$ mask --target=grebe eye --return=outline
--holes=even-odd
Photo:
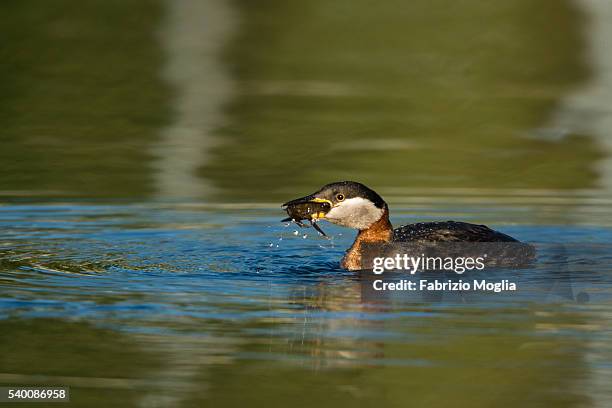
[[[336,197],[337,200],[339,201],[343,201],[345,198],[343,194],[338,194]]]

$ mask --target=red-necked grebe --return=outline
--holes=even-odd
[[[315,222],[322,219],[338,225],[359,230],[357,236],[353,244],[347,251],[341,262],[342,267],[349,270],[359,270],[362,266],[361,244],[366,243],[417,242],[520,242],[510,236],[491,229],[486,226],[454,221],[428,222],[410,224],[394,229],[389,220],[388,204],[374,191],[359,182],[343,181],[325,185],[315,193],[283,204],[290,216],[296,218],[294,214],[309,213],[299,218]]]

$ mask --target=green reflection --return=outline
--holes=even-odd
[[[542,125],[562,95],[585,79],[588,71],[580,59],[583,45],[579,34],[583,23],[580,13],[567,2],[522,0],[503,3],[474,1],[455,3],[437,1],[387,2],[374,5],[368,1],[303,2],[270,0],[261,2],[238,1],[244,23],[226,58],[241,87],[241,94],[229,108],[230,124],[221,131],[227,142],[214,150],[213,160],[202,168],[201,174],[214,180],[230,199],[281,199],[337,179],[356,179],[375,186],[411,187],[580,188],[592,186],[595,176],[591,164],[600,156],[591,138],[575,135],[559,142],[531,139],[528,132]]]
[[[592,163],[602,156],[588,135],[574,135],[558,142],[530,137],[530,131],[542,125],[561,97],[588,78],[588,69],[581,60],[585,46],[579,34],[584,23],[580,12],[568,2],[519,0],[502,4],[472,0],[453,4],[438,1],[386,2],[375,7],[368,1],[307,2],[266,0],[257,2],[239,1],[231,3],[242,20],[235,34],[224,34],[229,43],[223,58],[237,91],[226,109],[226,125],[216,130],[216,140],[192,141],[194,150],[202,150],[199,179],[220,189],[217,195],[205,199],[278,201],[332,180],[355,179],[380,187],[465,187],[578,189],[592,187],[596,176]],[[158,1],[92,1],[84,5],[66,0],[51,3],[32,1],[4,1],[1,27],[6,39],[0,52],[0,119],[3,123],[0,178],[3,194],[57,196],[149,198],[156,190],[156,154],[164,155],[164,145],[158,145],[161,130],[172,124],[179,105],[193,110],[200,106],[198,100],[181,100],[178,90],[160,79],[169,50],[162,51],[162,27],[168,12]],[[192,81],[215,81],[212,74],[193,76]],[[214,95],[203,93],[196,96],[214,105]],[[164,175],[166,183],[171,183],[172,171]],[[187,79],[190,70],[204,67],[184,67]]]
[[[415,316],[382,320],[333,317],[319,319],[311,317],[319,312],[361,311],[374,314],[378,306],[385,315],[384,303],[359,308],[360,287],[342,285],[334,288],[322,285],[311,293],[301,293],[296,288],[296,303],[308,308],[303,319],[276,319],[248,323],[248,327],[258,327],[262,334],[242,346],[233,364],[214,365],[202,371],[200,382],[207,382],[206,392],[196,393],[187,405],[198,406],[234,407],[246,401],[252,406],[342,407],[363,406],[368,407],[445,406],[451,401],[457,407],[524,406],[583,406],[590,401],[579,385],[588,372],[583,360],[586,344],[577,337],[558,335],[562,329],[579,329],[584,323],[582,317],[542,305],[521,308],[489,310],[485,307],[448,309],[437,315],[435,305],[422,304],[400,310],[405,313],[416,312]],[[396,334],[378,341],[355,335],[361,332]],[[419,317],[417,312],[430,312],[431,316]],[[294,337],[280,334],[294,330]],[[271,334],[263,339],[263,333]]]
[[[167,96],[169,91],[158,77],[162,56],[156,35],[162,10],[156,1],[111,1],[99,0],[84,2],[61,0],[52,2],[11,0],[2,2],[0,28],[4,38],[0,53],[0,114],[2,125],[0,157],[0,189],[26,195],[67,196],[123,196],[140,197],[151,193],[148,145],[156,139],[156,130],[168,120]]]
[[[0,321],[0,349],[0,383],[19,385],[62,385],[71,387],[71,405],[82,407],[89,406],[136,406],[143,393],[134,386],[135,382],[160,367],[161,362],[157,354],[148,352],[132,338],[114,331],[98,328],[83,322],[73,322],[56,319],[38,319],[26,320],[10,319]]]
[[[154,404],[182,407],[234,407],[248,402],[250,406],[346,407],[355,406],[441,406],[451,401],[458,407],[523,406],[585,406],[589,401],[588,392],[582,388],[581,381],[591,373],[584,361],[589,342],[577,334],[590,328],[584,316],[544,305],[509,309],[478,307],[447,309],[437,315],[428,303],[398,310],[409,316],[378,320],[331,316],[331,312],[363,312],[363,316],[376,317],[375,305],[358,306],[360,287],[341,285],[336,287],[326,286],[299,296],[296,288],[295,306],[307,307],[307,322],[294,318],[283,318],[283,310],[275,309],[275,318],[188,320],[167,320],[167,324],[178,330],[174,334],[132,335],[95,327],[85,323],[46,319],[0,321],[2,353],[0,357],[0,382],[10,384],[64,384],[72,387],[72,404],[76,406],[140,406]],[[378,340],[368,338],[376,332],[396,335]],[[418,317],[418,312],[431,312],[429,317]],[[324,311],[327,317],[317,318]],[[364,330],[371,334],[359,336]]]

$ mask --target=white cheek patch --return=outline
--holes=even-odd
[[[335,224],[351,228],[362,230],[367,228],[380,219],[383,214],[383,209],[378,208],[371,201],[358,197],[347,199],[331,209],[325,216],[325,219]]]

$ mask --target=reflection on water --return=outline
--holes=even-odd
[[[60,0],[51,4],[34,1],[11,1],[2,3],[3,18],[0,25],[4,37],[0,70],[0,118],[2,125],[0,156],[0,190],[2,195],[14,196],[145,197],[154,193],[147,146],[155,140],[159,128],[167,124],[169,90],[159,78],[159,68],[164,62],[157,35],[163,10],[157,2],[112,2],[96,0],[77,6],[72,0]]]
[[[591,46],[593,58],[583,59],[590,38],[582,33],[595,30],[592,38],[605,38],[606,15],[595,11],[596,19],[585,20],[581,2],[518,0],[502,5],[472,0],[448,8],[420,0],[400,6],[387,2],[373,9],[369,1],[251,2],[246,1],[90,2],[86,8],[71,7],[70,0],[62,0],[51,7],[28,1],[6,4],[2,26],[7,38],[5,64],[0,65],[0,116],[3,122],[0,187],[4,196],[161,198],[200,199],[219,201],[280,201],[300,190],[306,191],[332,180],[351,178],[382,188],[588,189],[596,187],[601,163],[608,152],[601,149],[600,131],[580,128],[581,117],[562,114],[570,133],[561,140],[529,137],[535,129],[546,127],[552,111],[570,94],[586,84],[606,83],[605,47]],[[584,105],[589,116],[605,105],[605,97]],[[23,25],[36,28],[23,34]]]
[[[597,162],[596,166],[599,175],[598,184],[608,191],[612,191],[612,136],[610,132],[612,125],[612,112],[610,108],[612,104],[612,55],[610,51],[608,39],[612,36],[612,3],[606,1],[592,0],[580,0],[576,2],[586,16],[588,22],[583,29],[586,45],[583,53],[591,71],[589,79],[581,86],[574,90],[562,99],[560,106],[554,113],[549,128],[544,134],[549,137],[562,138],[573,132],[579,132],[593,136],[601,147],[606,153],[606,158]]]
[[[259,186],[266,186],[265,192],[255,194],[260,201],[293,194],[296,189],[307,191],[315,185],[338,179],[356,179],[378,187],[456,188],[460,187],[566,189],[594,187],[596,176],[592,163],[602,156],[589,134],[575,134],[559,142],[529,138],[531,130],[542,125],[560,98],[584,80],[589,70],[578,51],[582,46],[582,15],[573,3],[553,1],[516,1],[500,4],[467,1],[451,6],[438,7],[422,0],[399,6],[391,2],[372,9],[370,1],[333,2],[240,2],[243,26],[229,48],[229,59],[242,93],[228,107],[229,123],[222,133],[234,143],[218,147],[200,174],[215,181],[231,200],[250,200]]]
[[[164,78],[173,88],[172,120],[170,125],[162,129],[160,142],[154,145],[153,153],[158,157],[155,163],[157,196],[162,198],[171,197],[195,197],[204,198],[210,195],[211,183],[196,176],[197,169],[208,161],[208,150],[218,142],[213,133],[223,122],[222,110],[231,97],[233,89],[232,80],[220,62],[222,51],[236,24],[236,17],[231,9],[231,3],[225,1],[169,0],[165,2],[167,10],[160,38],[166,53],[166,60],[164,70]]]

